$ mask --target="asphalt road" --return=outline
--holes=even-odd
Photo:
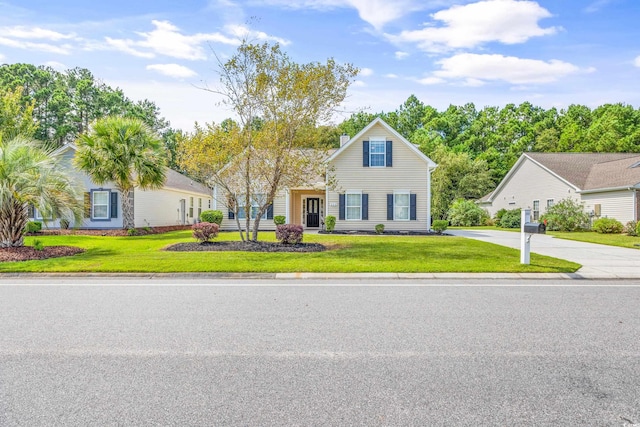
[[[344,426],[349,425],[501,425],[553,425],[622,426],[640,422],[640,285],[636,282],[557,281],[494,281],[418,282],[414,281],[290,282],[240,280],[235,282],[186,280],[96,279],[0,279],[0,426],[174,425],[187,426],[258,425]]]

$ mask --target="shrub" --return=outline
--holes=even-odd
[[[278,216],[274,216],[273,220],[274,220],[275,225],[284,225],[286,221],[286,217],[282,215],[276,215]]]
[[[223,212],[219,210],[206,210],[202,212],[201,211],[200,217],[200,222],[214,223],[220,226],[222,224],[223,218]]]
[[[219,230],[219,226],[217,223],[203,222],[192,225],[192,233],[193,237],[201,243],[209,242],[211,240],[217,237]]]
[[[499,224],[502,217],[507,211],[508,213],[507,209],[503,208],[499,210],[498,210],[495,215],[494,217],[496,221],[497,224]]]
[[[130,236],[134,236],[138,234],[138,230],[134,228],[129,228],[127,231],[127,235]]]
[[[41,231],[42,227],[42,222],[38,221],[28,221],[26,224],[25,229],[26,233],[36,233]]]
[[[541,218],[542,221],[547,220],[547,230],[554,231],[574,231],[588,228],[589,220],[589,215],[585,212],[582,204],[571,198],[567,198],[561,200],[548,208],[546,213]]]
[[[452,226],[475,226],[484,224],[485,219],[488,218],[488,213],[473,202],[474,201],[459,199],[454,201],[448,212],[449,221]]]
[[[636,226],[636,235],[639,236],[640,236],[640,221],[639,221]]]
[[[375,230],[376,234],[383,234],[384,232],[385,227],[384,224],[379,224],[375,225]]]
[[[289,224],[279,225],[276,228],[276,239],[282,244],[298,244],[302,242],[303,238],[303,228],[301,225]]]
[[[484,225],[487,226],[494,226],[496,225],[496,221],[492,218],[486,218],[484,222]]]
[[[336,217],[331,215],[330,215],[325,218],[325,228],[327,232],[331,232],[334,231],[336,222]]]
[[[513,209],[511,210],[504,210],[498,222],[498,226],[502,228],[521,228],[521,209]]]
[[[44,249],[44,244],[41,240],[37,239],[35,239],[33,243],[33,248],[38,251],[43,251]]]
[[[623,233],[627,234],[629,236],[638,236],[638,222],[636,221],[630,221],[628,222],[627,222],[623,230]]]
[[[623,229],[622,223],[612,218],[599,218],[593,222],[592,226],[592,230],[598,233],[605,234],[618,234],[622,233]]]
[[[432,224],[432,229],[439,234],[441,234],[447,229],[448,225],[448,221],[446,220],[434,220]]]

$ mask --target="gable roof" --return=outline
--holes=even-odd
[[[521,163],[527,159],[531,161],[570,186],[577,192],[594,192],[612,189],[636,187],[640,185],[640,153],[549,153],[529,152],[522,155],[499,184],[492,192],[478,200],[478,203],[492,202],[493,198],[517,170]]]
[[[342,153],[351,145],[362,138],[362,136],[377,124],[379,124],[386,128],[391,133],[392,133],[397,140],[403,143],[428,165],[430,169],[436,168],[437,164],[418,149],[418,147],[407,140],[383,120],[378,117],[366,126],[357,134],[333,153],[327,160],[327,162],[331,162]]]
[[[209,196],[212,196],[212,191],[206,186],[178,172],[167,167],[166,170],[166,179],[163,188],[165,188],[201,194]],[[68,143],[53,151],[54,154],[59,154],[70,150],[77,151],[77,146],[72,143]]]

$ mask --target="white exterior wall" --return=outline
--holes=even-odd
[[[429,230],[428,221],[428,164],[381,124],[376,124],[364,135],[350,145],[333,160],[330,166],[333,170],[328,173],[335,177],[336,187],[326,192],[328,198],[325,202],[326,215],[336,216],[336,231],[351,230],[373,231],[376,224],[385,224],[385,230],[396,230],[425,231]],[[363,167],[363,142],[370,137],[380,137],[393,142],[392,167]],[[416,195],[416,221],[387,221],[387,194],[391,194],[395,191],[405,191]],[[339,220],[339,194],[346,192],[361,192],[368,195],[368,220]]]
[[[147,190],[147,191],[136,189],[134,193],[134,223],[135,227],[148,227],[163,226],[182,225],[181,205],[180,200],[185,199],[185,219],[186,224],[194,224],[199,218],[198,209],[198,200],[202,201],[202,211],[209,210],[209,204],[213,198],[200,193],[194,193],[165,188],[158,190]],[[194,201],[193,213],[190,217],[190,199],[192,196]]]
[[[594,193],[582,194],[582,199],[585,204],[585,211],[590,212],[595,210],[595,204],[601,204],[601,217],[613,218],[624,224],[635,219],[635,195],[633,190],[621,190],[602,193]]]
[[[532,208],[534,200],[540,200],[540,216],[546,212],[547,199],[552,199],[556,202],[570,197],[577,201],[581,200],[580,196],[573,187],[525,157],[521,163],[498,193],[494,194],[492,205],[481,204],[482,207],[487,209],[492,217],[501,209]]]

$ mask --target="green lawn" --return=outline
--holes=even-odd
[[[0,263],[0,272],[574,272],[580,265],[571,262],[533,254],[530,265],[520,265],[519,260],[519,251],[497,245],[451,236],[375,236],[305,235],[305,242],[317,242],[330,246],[334,249],[319,253],[261,253],[239,252],[183,252],[163,251],[162,248],[173,243],[193,241],[189,231],[180,231],[163,234],[129,237],[104,237],[73,235],[67,236],[45,236],[37,237],[45,246],[60,245],[70,245],[84,248],[87,252],[75,256],[39,261],[14,262]],[[219,240],[238,240],[238,233],[220,233]],[[273,240],[273,231],[260,234],[262,240]],[[26,237],[26,245],[33,244],[34,237]]]
[[[546,233],[558,238],[601,244],[613,246],[617,246],[631,248],[640,249],[640,237],[634,237],[622,234],[602,234],[590,231],[586,232],[564,232],[550,231]]]

